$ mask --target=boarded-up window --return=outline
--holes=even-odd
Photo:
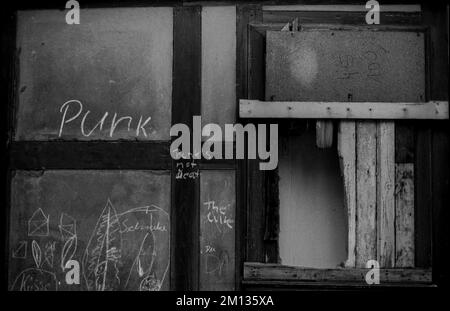
[[[395,232],[394,207],[395,166],[394,159],[395,128],[393,122],[352,122],[352,139],[341,141],[340,149],[346,144],[354,146],[350,158],[342,159],[352,163],[353,172],[343,168],[344,181],[339,178],[339,165],[336,149],[318,150],[314,143],[314,134],[308,131],[299,137],[293,136],[287,137],[284,153],[280,158],[280,257],[283,264],[318,267],[335,267],[345,261],[346,238],[348,242],[348,265],[362,267],[371,259],[378,259],[383,266],[393,266],[394,247],[402,251],[402,245],[394,245]],[[320,29],[306,27],[298,32],[268,31],[266,40],[266,101],[319,101],[394,102],[423,102],[425,98],[425,64],[424,33],[411,31],[384,31],[342,30],[328,29],[324,26]],[[410,228],[396,233],[407,232],[408,253],[412,254],[410,245],[413,241],[413,216],[409,212],[408,221],[397,215],[397,223],[407,223]],[[348,234],[344,231],[346,211],[348,214]],[[352,186],[343,190],[342,184]],[[411,209],[412,204],[405,204]],[[344,201],[344,190],[347,197]]]
[[[16,140],[47,140],[51,139],[80,140],[115,140],[119,139],[160,140],[168,140],[171,118],[172,74],[172,8],[116,8],[112,9],[89,9],[81,10],[80,25],[67,25],[65,19],[65,12],[56,10],[24,11],[18,14],[17,48],[19,53],[20,78],[18,88],[19,103],[17,117]]]

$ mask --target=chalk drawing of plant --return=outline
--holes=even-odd
[[[83,276],[88,290],[103,291],[119,290],[120,283],[119,272],[119,268],[121,256],[121,247],[122,241],[120,229],[120,225],[116,211],[108,198],[107,203],[100,216],[88,243],[82,260],[83,272]]]

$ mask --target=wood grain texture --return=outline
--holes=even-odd
[[[415,208],[415,263],[416,267],[427,268],[432,267],[432,209],[430,205],[432,201],[432,162],[431,145],[432,133],[428,122],[425,124],[420,124],[417,127],[417,135],[415,143],[415,160],[414,164],[415,170],[416,201]]]
[[[356,148],[357,152],[356,177],[356,187],[357,191],[356,196],[357,205],[356,212],[357,217],[356,230],[356,267],[365,267],[367,260],[377,259],[376,218],[376,123],[368,121],[356,122]]]
[[[316,144],[318,148],[329,148],[332,146],[333,140],[333,123],[334,122],[330,121],[318,120],[320,121],[316,121]]]
[[[321,269],[297,267],[274,264],[266,264],[250,262],[244,263],[244,281],[259,280],[300,281],[322,282],[331,281],[341,281],[363,283],[365,284],[365,276],[369,269],[359,268]],[[380,269],[380,283],[406,283],[410,282],[415,283],[431,283],[431,269],[398,269],[392,268],[390,269]]]
[[[377,240],[378,244],[377,251],[377,256],[380,267],[390,268],[394,266],[395,258],[395,202],[394,198],[395,182],[395,127],[394,122],[383,122],[381,121],[377,123],[377,187]]]
[[[396,178],[395,201],[396,205],[395,232],[396,230],[395,241],[396,246],[395,255],[395,267],[414,267],[414,203],[414,168],[413,164],[396,164]]]
[[[355,267],[356,237],[356,158],[356,131],[355,122],[351,121],[341,121],[339,124],[338,136],[337,141],[337,146],[340,163],[341,172],[344,184],[345,206],[347,210],[348,243],[347,247],[348,251],[347,259],[345,263],[345,267]]]
[[[402,102],[391,103],[387,102],[348,102],[304,101],[277,101],[263,102],[255,100],[240,100],[240,117],[245,118],[279,118],[322,119],[428,119],[449,119],[448,101],[433,101],[424,103]]]

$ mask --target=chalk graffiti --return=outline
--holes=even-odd
[[[83,270],[83,274],[88,290],[104,291],[117,290],[120,284],[119,271],[119,267],[121,256],[121,245],[122,241],[121,237],[119,220],[116,211],[108,198],[107,203],[100,216],[90,239],[88,243],[82,260]]]
[[[28,245],[27,241],[19,241],[18,245],[13,249],[12,254],[12,258],[21,259],[25,259],[27,256],[27,245]]]
[[[33,257],[36,267],[26,269],[21,272],[16,278],[10,290],[17,291],[54,291],[58,290],[58,286],[57,282],[56,275],[52,272],[42,269],[41,265],[42,263],[42,253],[38,243],[33,240],[32,243],[32,253]]]
[[[49,232],[49,217],[48,215],[46,216],[41,208],[38,208],[32,215],[28,222],[28,235],[31,236],[48,236]]]

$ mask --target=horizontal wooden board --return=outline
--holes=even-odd
[[[366,284],[365,276],[370,269],[358,268],[322,269],[307,268],[299,267],[287,266],[276,264],[267,264],[246,262],[244,265],[244,281],[265,281],[269,280],[290,281],[313,281],[317,282],[336,281],[342,281],[362,283]],[[380,269],[380,284],[387,283],[431,283],[431,269],[394,269]]]
[[[170,169],[172,160],[169,150],[170,142],[123,142],[15,142],[11,143],[10,162],[11,168],[16,169],[32,170],[53,169],[161,169]]]
[[[257,100],[240,99],[240,118],[290,118],[313,119],[449,119],[448,101],[432,101],[423,103],[403,102],[397,102],[393,103],[385,102],[335,102],[313,101],[269,101],[265,102]]]

